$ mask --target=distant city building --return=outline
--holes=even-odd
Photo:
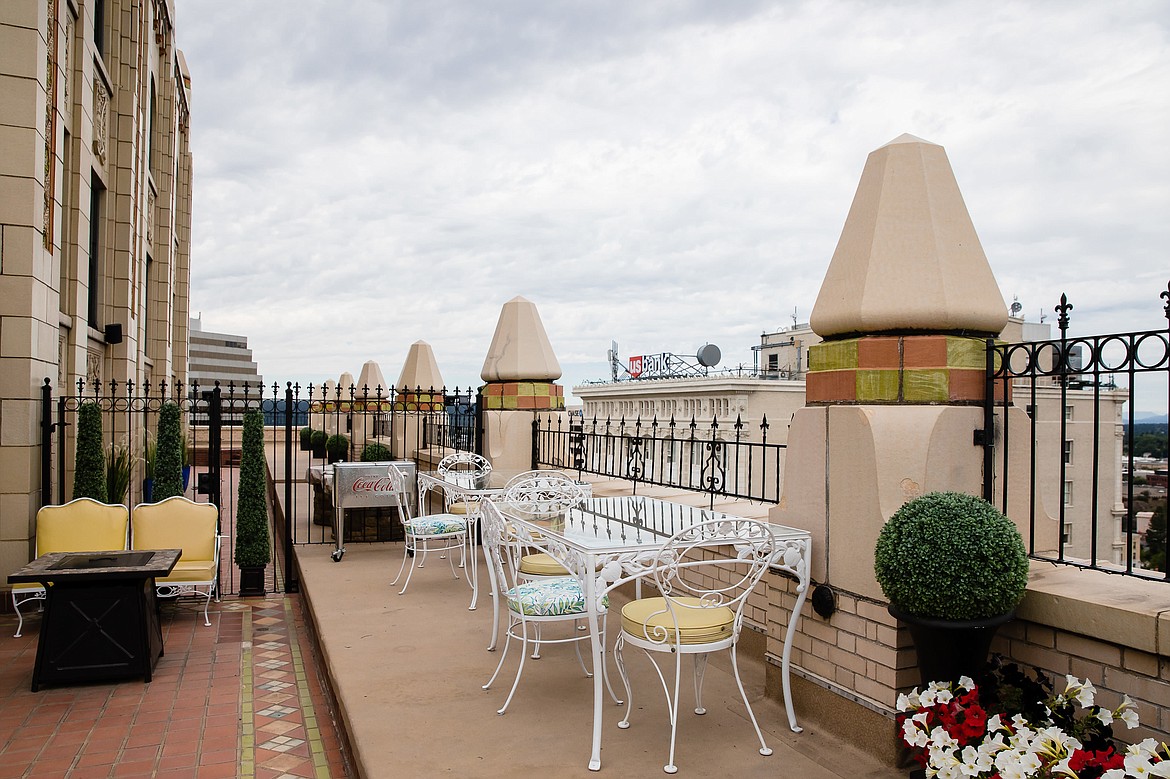
[[[1094,553],[1092,518],[1097,515],[1096,559],[1121,566],[1126,562],[1125,507],[1122,497],[1123,405],[1130,397],[1127,390],[1110,386],[1095,388],[1077,380],[1065,391],[1066,407],[1062,410],[1059,377],[1044,377],[1034,390],[1026,379],[1013,384],[1013,403],[1035,418],[1038,450],[1056,452],[1062,415],[1066,423],[1062,448],[1064,472],[1062,482],[1060,459],[1043,457],[1036,462],[1036,481],[1046,510],[1054,518],[1064,511],[1064,553],[1069,558],[1090,559]],[[624,419],[628,431],[638,422],[644,435],[648,423],[657,420],[660,431],[673,418],[682,435],[693,419],[707,433],[716,419],[720,440],[760,441],[765,416],[768,442],[786,443],[792,415],[805,404],[805,377],[810,368],[808,348],[822,340],[807,323],[764,334],[755,348],[754,375],[730,375],[726,372],[704,377],[638,379],[577,385],[572,392],[583,401],[583,418],[586,425],[595,419],[612,424]],[[1031,323],[1012,316],[1000,337],[1010,343],[1050,340],[1051,325]],[[1113,485],[1110,489],[1093,490],[1095,466],[1099,484]],[[1100,397],[1100,415],[1094,414],[1095,397]],[[1014,468],[1030,468],[1027,462],[1010,464]],[[1099,453],[1096,465],[1092,455],[1096,441]],[[734,428],[737,418],[743,426]]]
[[[191,385],[197,384],[201,390],[213,389],[216,381],[220,381],[221,389],[226,392],[231,383],[239,393],[246,382],[252,392],[257,392],[263,381],[248,345],[246,336],[213,332],[202,329],[201,316],[190,319],[190,356],[189,381]]]

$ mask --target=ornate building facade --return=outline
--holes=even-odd
[[[11,571],[28,559],[39,494],[40,395],[47,378],[55,394],[77,392],[79,384],[186,382],[192,171],[189,143],[190,79],[182,53],[175,47],[174,0],[5,0],[0,5],[0,255],[0,469],[5,474],[0,483],[0,568]]]

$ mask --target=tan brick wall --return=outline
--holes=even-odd
[[[1137,705],[1142,727],[1132,732],[1120,727],[1115,729],[1116,735],[1129,743],[1149,737],[1170,743],[1170,658],[1115,644],[1097,638],[1053,628],[1018,619],[1000,629],[992,649],[1018,662],[1037,666],[1054,677],[1056,690],[1063,689],[1063,677],[1067,674],[1089,679],[1098,689],[1097,701],[1101,706],[1116,707],[1123,694],[1128,694]]]

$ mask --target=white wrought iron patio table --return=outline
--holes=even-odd
[[[500,512],[514,523],[521,542],[546,551],[583,582],[595,669],[604,668],[606,650],[598,629],[600,599],[614,588],[652,573],[656,567],[658,553],[664,542],[675,534],[704,521],[742,518],[716,511],[643,496],[593,497],[570,511],[564,519],[540,520],[518,506],[498,501]],[[782,653],[782,683],[785,707],[791,731],[800,732],[793,709],[789,679],[790,654],[795,627],[809,587],[810,533],[801,529],[769,524],[778,548],[772,568],[793,575],[797,581],[797,598],[788,621]],[[589,770],[600,770],[603,694],[603,673],[593,673],[594,690],[592,747]],[[711,539],[710,546],[734,545],[735,537]]]

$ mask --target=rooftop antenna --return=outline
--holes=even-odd
[[[1043,308],[1041,308],[1039,318],[1039,323],[1042,324],[1046,321],[1046,313]]]
[[[1023,309],[1022,303],[1021,305],[1018,300],[1018,296],[1013,295],[1013,302],[1010,307],[1010,315],[1013,317],[1018,317]]]
[[[792,315],[793,329],[798,325],[798,320],[797,309],[795,306]]]

